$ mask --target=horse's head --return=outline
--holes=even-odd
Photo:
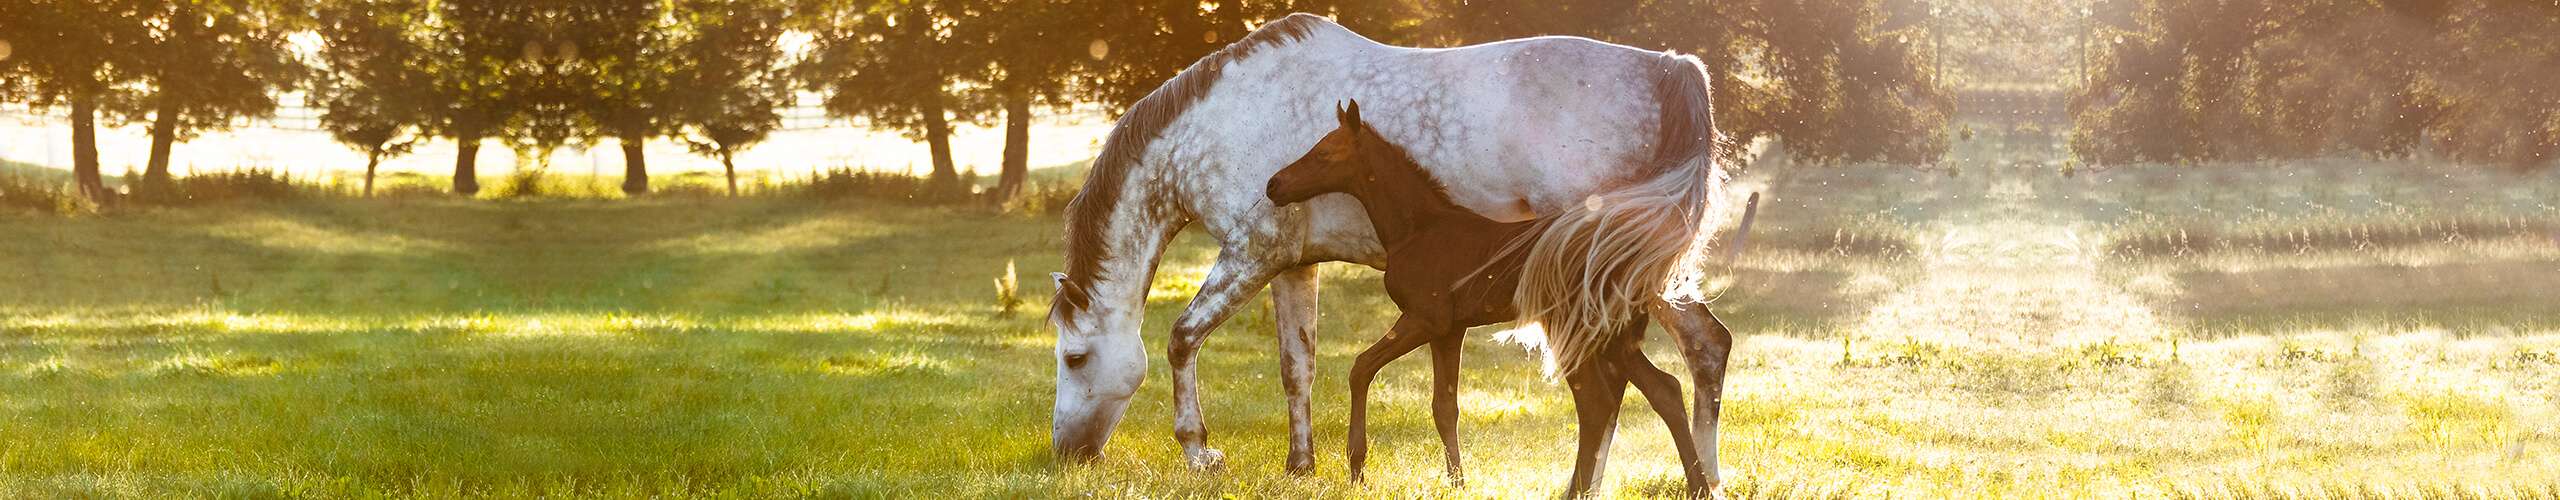
[[[1319,195],[1350,190],[1355,181],[1365,178],[1371,168],[1363,159],[1369,150],[1384,145],[1384,140],[1365,124],[1360,116],[1358,102],[1354,100],[1337,109],[1338,127],[1326,135],[1308,152],[1274,175],[1266,187],[1266,195],[1276,207],[1304,201]]]
[[[1115,307],[1111,304],[1143,304],[1143,301],[1096,300],[1095,293],[1111,293],[1122,286],[1117,282],[1078,283],[1061,273],[1052,273],[1057,290],[1048,319],[1057,330],[1055,405],[1053,409],[1053,449],[1061,459],[1080,463],[1099,457],[1132,397],[1144,382],[1148,360],[1138,332],[1139,313],[1134,307]]]

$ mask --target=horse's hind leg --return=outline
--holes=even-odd
[[[1613,351],[1613,361],[1631,384],[1642,394],[1655,413],[1662,418],[1669,431],[1682,463],[1684,476],[1692,497],[1705,497],[1710,493],[1712,485],[1699,461],[1689,421],[1683,408],[1680,385],[1673,375],[1657,367],[1643,354],[1641,336],[1628,338]]]
[[[1432,350],[1434,373],[1433,410],[1434,423],[1444,447],[1447,474],[1452,484],[1463,485],[1464,481],[1461,464],[1461,456],[1457,432],[1458,418],[1457,404],[1461,347],[1464,337],[1462,331],[1454,334],[1444,334],[1439,338],[1432,341]]]
[[[1624,378],[1615,373],[1616,367],[1608,362],[1585,366],[1580,372],[1567,375],[1567,385],[1573,394],[1578,418],[1579,437],[1575,469],[1566,491],[1566,498],[1582,498],[1605,476],[1606,457],[1613,438],[1617,418],[1627,384]]]
[[[1658,301],[1651,306],[1652,317],[1672,333],[1679,346],[1691,376],[1696,392],[1691,420],[1691,433],[1698,451],[1696,459],[1708,482],[1707,491],[1712,492],[1721,479],[1718,469],[1718,421],[1727,363],[1733,344],[1731,332],[1702,304],[1677,305]]]
[[[1434,339],[1443,328],[1435,321],[1422,318],[1409,312],[1402,316],[1385,336],[1358,355],[1350,372],[1351,407],[1346,449],[1349,478],[1355,482],[1362,480],[1367,448],[1366,423],[1369,390],[1375,375],[1387,362],[1397,359]]]

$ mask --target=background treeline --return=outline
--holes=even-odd
[[[651,139],[676,138],[736,169],[731,157],[765,138],[805,90],[821,97],[828,113],[907,133],[933,151],[931,181],[937,191],[960,193],[948,139],[957,123],[1004,124],[1007,142],[994,198],[1012,197],[1025,184],[1029,129],[1036,110],[1089,102],[1123,109],[1195,59],[1288,12],[1326,13],[1386,43],[1443,46],[1547,34],[1571,34],[1703,55],[1718,77],[1720,121],[1732,140],[1785,136],[1796,154],[1831,160],[1927,161],[1943,152],[1948,99],[1919,43],[1929,13],[1904,0],[1688,0],[1583,2],[1411,0],[1186,1],[950,0],[22,0],[0,3],[0,38],[12,48],[0,64],[0,98],[70,115],[77,190],[102,204],[116,195],[101,180],[94,130],[101,125],[149,123],[154,153],[133,193],[144,200],[169,187],[168,156],[192,135],[272,114],[282,96],[306,96],[336,139],[370,156],[364,189],[370,193],[374,166],[431,138],[459,144],[450,189],[466,195],[482,189],[476,159],[484,140],[502,144],[539,169],[551,150],[619,144],[625,157],[624,192],[645,194],[651,186],[642,144]]]
[[[2070,145],[2078,156],[2098,163],[2236,161],[2346,154],[2398,157],[2429,154],[2464,163],[2547,169],[2560,154],[2560,68],[2560,2],[2513,0],[2105,0],[2095,3],[2097,65],[2072,105],[2078,123]]]
[[[1989,84],[2053,88],[2070,98],[2071,150],[2093,163],[2222,161],[2354,153],[2385,156],[2436,154],[2460,162],[2544,167],[2560,150],[2560,49],[2560,5],[2520,0],[2088,0],[2057,2],[1982,0],[1225,0],[132,0],[14,0],[0,5],[0,98],[69,116],[76,190],[101,204],[118,196],[102,182],[95,135],[100,125],[146,124],[152,151],[131,194],[146,201],[172,184],[168,160],[187,138],[271,114],[287,98],[308,99],[335,138],[379,162],[433,138],[459,144],[449,189],[466,195],[482,189],[476,161],[483,142],[503,145],[539,171],[550,150],[621,145],[624,193],[652,190],[643,143],[672,138],[726,164],[779,127],[782,112],[812,95],[830,115],[904,132],[932,150],[929,192],[972,199],[951,156],[950,135],[961,124],[1003,125],[1007,140],[992,199],[1012,198],[1027,183],[1029,132],[1038,111],[1084,104],[1123,109],[1192,61],[1275,17],[1300,11],[1327,14],[1384,43],[1445,46],[1566,33],[1701,55],[1716,78],[1719,127],[1735,142],[1780,137],[1794,158],[1819,162],[1936,162],[1949,148],[1955,89]]]

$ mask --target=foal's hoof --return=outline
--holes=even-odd
[[[1715,500],[1722,500],[1727,497],[1724,494],[1724,489],[1720,483],[1708,483],[1703,490],[1694,491],[1690,492],[1691,498]]]
[[[1210,448],[1188,458],[1188,466],[1192,469],[1198,471],[1214,471],[1223,469],[1225,465],[1225,456],[1222,451]]]

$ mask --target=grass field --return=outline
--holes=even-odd
[[[1444,486],[1426,409],[1425,362],[1392,365],[1381,382],[1369,484],[1342,480],[1343,372],[1393,316],[1368,268],[1326,265],[1317,398],[1319,473],[1304,479],[1280,473],[1286,429],[1267,311],[1251,308],[1211,339],[1202,368],[1213,442],[1231,458],[1222,472],[1180,468],[1161,361],[1100,465],[1061,468],[1046,450],[1052,364],[1042,274],[1060,267],[1055,218],[765,196],[548,201],[314,199],[74,216],[0,215],[0,496],[891,496],[932,490],[964,496],[1547,496],[1561,489],[1572,449],[1570,404],[1516,346],[1472,342],[1462,406],[1469,484]],[[2042,166],[1976,167],[1957,175],[1905,168],[1849,167],[1753,172],[1742,185],[1770,193],[1752,250],[1719,281],[1719,312],[1742,335],[1727,396],[1723,444],[1728,495],[1743,498],[1913,497],[2522,498],[2560,496],[2560,261],[2552,223],[2553,178],[2414,178],[2399,192],[2338,183],[2219,179],[2166,167],[2063,178]],[[1606,491],[1623,497],[1675,494],[1678,475],[1662,426],[1631,397]],[[1207,243],[1189,235],[1168,256],[1150,303],[1150,352],[1211,256]],[[2401,227],[2425,237],[2268,246],[2285,232],[2332,226]],[[992,282],[1012,263],[1026,279],[1024,311],[1002,313]],[[2166,252],[2128,252],[2123,245],[2183,229],[2240,243],[2165,244]],[[2427,230],[2431,221],[2468,218],[2526,221],[2514,230]],[[2436,198],[2431,187],[2493,194]]]

